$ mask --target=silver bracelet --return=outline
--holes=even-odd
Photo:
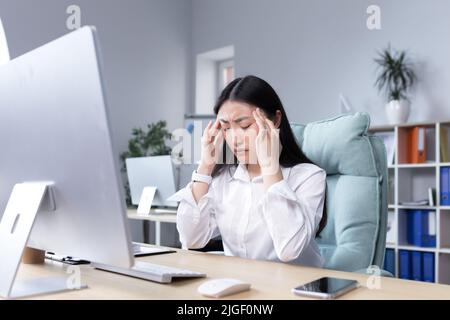
[[[211,183],[212,179],[212,177],[208,175],[205,175],[197,173],[196,169],[192,174],[191,181],[196,182],[200,182],[205,183],[209,185]]]

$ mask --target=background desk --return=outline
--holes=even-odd
[[[283,263],[249,260],[236,257],[229,257],[199,252],[176,249],[177,253],[152,256],[139,258],[140,261],[145,261],[207,273],[207,278],[192,279],[176,281],[170,284],[161,284],[107,272],[96,270],[89,266],[80,266],[82,281],[88,285],[89,289],[37,297],[49,299],[170,299],[174,300],[183,299],[205,299],[196,291],[199,285],[208,279],[231,277],[250,282],[252,286],[252,290],[227,297],[224,299],[306,299],[291,293],[291,288],[300,284],[325,276],[331,276],[354,279],[360,281],[361,287],[341,297],[343,299],[450,299],[450,286],[390,278],[381,278],[381,289],[370,289],[366,287],[367,275],[291,265]],[[49,262],[44,265],[23,265],[20,270],[18,278],[37,277],[52,275],[66,275],[67,265],[54,262]]]
[[[177,210],[152,210],[150,215],[138,215],[136,209],[132,209],[128,208],[127,211],[127,215],[129,219],[137,220],[141,220],[144,222],[143,231],[143,237],[145,243],[150,243],[149,230],[149,222],[151,221],[155,222],[155,241],[156,245],[161,245],[161,222],[168,223],[176,223],[176,216]]]

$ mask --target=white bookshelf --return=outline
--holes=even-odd
[[[435,283],[450,284],[450,206],[440,206],[440,167],[450,166],[450,162],[441,162],[440,137],[441,125],[446,127],[448,136],[450,132],[450,121],[437,123],[419,123],[394,126],[371,127],[368,131],[372,134],[389,132],[394,135],[395,150],[394,163],[388,163],[388,172],[389,178],[388,189],[388,213],[396,230],[394,240],[386,243],[386,248],[395,250],[395,277],[399,276],[399,250],[405,250],[427,252],[433,252],[435,256]],[[436,248],[419,247],[410,245],[406,242],[406,211],[411,209],[422,209],[436,212]],[[427,147],[426,162],[417,164],[406,163],[406,143],[402,143],[406,137],[405,132],[415,126],[426,127],[426,143]],[[430,187],[436,189],[436,206],[411,206],[399,205],[405,201],[413,201],[428,198],[428,191]],[[450,141],[449,135],[446,141]]]

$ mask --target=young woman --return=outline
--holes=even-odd
[[[180,201],[177,216],[177,227],[183,248],[190,249],[202,248],[214,237],[221,235],[225,254],[255,259],[280,261],[320,267],[323,263],[315,238],[325,226],[326,220],[325,203],[326,175],[325,171],[312,163],[303,153],[297,144],[282,104],[274,89],[265,81],[253,75],[233,80],[222,92],[214,108],[217,118],[214,123],[210,122],[203,133],[201,161],[189,184],[170,199]]]

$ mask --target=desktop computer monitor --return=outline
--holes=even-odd
[[[152,207],[177,207],[177,202],[167,201],[167,199],[176,192],[173,163],[170,155],[165,156],[160,156],[133,158],[126,159],[126,164],[128,179],[129,181],[132,204],[139,205],[140,199],[143,191],[145,187],[157,187],[152,203]]]
[[[118,153],[114,152],[108,118],[109,111],[106,104],[99,51],[95,28],[84,27],[21,56],[0,67],[0,215],[5,210],[14,186],[19,183],[31,183],[39,181],[50,181],[55,206],[54,211],[37,213],[28,243],[29,247],[61,253],[100,263],[128,268],[134,264],[134,260],[126,213],[126,209],[118,162]],[[26,220],[25,212],[18,212],[13,227],[7,225],[6,210],[2,220],[0,239],[0,251],[2,255],[2,263],[0,267],[0,287],[7,286],[6,282],[14,281],[17,270],[12,271],[17,248],[11,248],[9,228],[20,228],[22,221]],[[15,204],[26,204],[30,195],[22,193]],[[3,296],[9,293],[2,290]]]

